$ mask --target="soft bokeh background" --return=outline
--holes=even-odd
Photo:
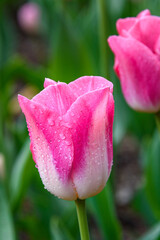
[[[14,0],[0,0],[0,240],[22,240],[47,240],[51,239],[60,240],[71,240],[80,239],[77,218],[74,203],[61,200],[53,196],[44,189],[30,152],[28,134],[25,119],[16,100],[18,93],[30,98],[43,89],[44,78],[47,77],[59,81],[69,82],[83,75],[100,75],[109,79],[114,83],[115,112],[114,131],[114,163],[110,179],[102,193],[92,198],[87,200],[87,208],[91,239],[96,240],[118,240],[122,239],[129,240],[135,239],[148,240],[155,240],[160,239],[160,145],[159,136],[156,130],[155,120],[153,115],[133,112],[127,105],[122,95],[119,82],[113,70],[113,55],[109,48],[106,40],[109,35],[117,34],[115,24],[117,19],[122,17],[135,16],[142,10],[148,8],[155,15],[160,15],[160,0],[154,0],[35,0],[32,8],[27,13],[25,8],[21,9],[22,5],[30,1]]]

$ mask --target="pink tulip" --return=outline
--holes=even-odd
[[[78,79],[68,84],[61,82],[56,82],[46,78],[44,84],[45,89],[42,91],[31,100],[19,95],[18,99],[22,110],[25,115],[28,126],[29,133],[31,141],[31,149],[34,160],[36,164],[45,188],[53,194],[59,197],[67,200],[84,199],[95,195],[103,189],[110,174],[113,156],[112,143],[112,130],[114,111],[114,104],[112,92],[113,88],[112,83],[101,77],[86,76]]]
[[[39,6],[37,4],[30,2],[32,3],[26,3],[19,9],[18,14],[18,20],[21,27],[25,32],[30,33],[37,33],[37,32],[39,28],[40,22],[40,15],[41,15]]]
[[[120,79],[122,90],[125,98],[128,103],[133,109],[146,112],[156,112],[160,110],[160,17],[155,16],[151,16],[149,10],[144,10],[136,17],[121,19],[117,20],[117,29],[120,36],[113,36],[109,37],[108,41],[111,48],[115,55],[115,62],[114,69]]]

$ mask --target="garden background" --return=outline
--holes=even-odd
[[[160,142],[154,116],[150,114],[138,113],[129,108],[123,97],[118,79],[113,70],[114,57],[107,43],[107,38],[111,35],[116,34],[116,19],[135,16],[144,9],[150,9],[152,15],[160,15],[160,0],[154,0],[37,0],[33,1],[38,5],[39,15],[38,24],[32,29],[26,29],[18,17],[20,9],[27,1],[17,0],[0,0],[0,7],[0,240],[33,240],[37,239],[42,240],[72,240],[79,239],[79,231],[74,202],[58,199],[45,190],[30,152],[28,134],[25,119],[20,109],[17,99],[18,93],[30,98],[43,89],[44,77],[68,83],[81,76],[88,75],[101,75],[114,83],[115,114],[113,138],[114,144],[114,162],[111,175],[104,190],[98,195],[86,200],[91,239],[96,240],[118,240],[122,239],[127,240],[137,239],[144,240],[155,240],[160,239]]]

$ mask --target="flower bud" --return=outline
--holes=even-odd
[[[68,84],[47,79],[44,82],[45,89],[30,100],[24,97],[19,95],[18,99],[22,110],[25,115],[31,141],[31,149],[34,161],[35,161],[43,183],[45,187],[53,194],[61,198],[69,200],[84,199],[95,195],[103,189],[110,174],[113,156],[112,135],[114,108],[113,94],[112,96],[113,87],[112,83],[101,77],[86,76],[78,79]]]
[[[137,17],[133,17],[122,19],[117,20],[117,29],[120,36],[112,36],[108,38],[109,45],[115,55],[115,60],[114,69],[116,73],[120,80],[123,93],[126,100],[129,105],[134,109],[139,111],[148,112],[156,112],[160,111],[160,17],[150,15],[150,10],[144,10]]]
[[[39,28],[40,22],[40,15],[41,15],[39,6],[37,4],[33,3],[26,3],[19,9],[18,14],[18,20],[21,27],[25,32],[30,33],[37,33]]]

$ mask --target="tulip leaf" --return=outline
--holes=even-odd
[[[16,78],[21,78],[26,82],[36,86],[40,89],[42,88],[44,79],[45,78],[45,74],[47,74],[47,70],[39,66],[40,67],[35,68],[29,64],[23,59],[18,55],[12,57],[2,69],[0,69],[0,74],[3,74],[3,78],[2,79],[4,83],[4,85],[9,84],[9,82],[14,80]],[[41,72],[41,74],[38,73]]]
[[[0,239],[3,240],[15,240],[15,233],[14,229],[13,222],[9,206],[4,189],[1,183],[0,184]]]
[[[157,131],[154,135],[153,140],[146,144],[145,145],[143,152],[143,156],[145,161],[145,171],[146,183],[145,187],[147,196],[152,209],[155,215],[159,220],[160,218],[160,193],[159,189],[160,183],[160,142],[160,136],[158,132]]]
[[[143,237],[139,238],[139,240],[160,240],[160,223],[159,223],[154,226],[153,227],[153,228],[146,233]]]
[[[104,237],[104,239],[111,239],[118,240],[122,239],[121,236],[121,230],[115,211],[114,207],[114,203],[110,185],[109,182],[108,182],[106,187],[105,187],[101,193],[90,199],[91,203],[93,206],[93,214],[95,215],[95,219],[97,219],[99,226],[100,229]]]
[[[151,225],[155,224],[157,219],[155,217],[153,213],[147,197],[146,194],[144,187],[143,185],[142,188],[137,191],[132,201],[132,206],[137,212],[141,214],[144,220],[147,224]]]
[[[75,239],[71,234],[69,230],[63,222],[59,217],[54,217],[50,219],[52,220],[51,221],[50,226],[51,224],[51,229],[52,239],[55,240],[53,239],[60,240],[73,240]]]
[[[29,147],[29,140],[27,140],[24,145],[16,160],[11,174],[10,181],[10,194],[11,206],[14,208],[16,206],[24,192],[26,188],[31,177],[32,165],[30,148]]]

